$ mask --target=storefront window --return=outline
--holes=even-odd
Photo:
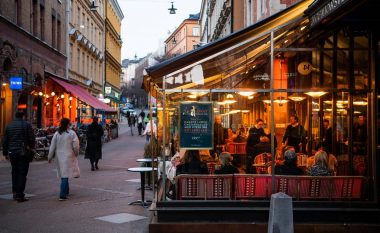
[[[355,50],[354,53],[354,71],[355,89],[368,89],[369,67],[368,50]]]

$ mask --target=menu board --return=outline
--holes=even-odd
[[[212,149],[213,147],[213,106],[211,102],[196,102],[192,103],[180,103],[180,118],[179,122],[180,140],[180,148],[185,149]]]

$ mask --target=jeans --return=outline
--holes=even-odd
[[[147,134],[146,137],[146,141],[149,142],[151,137],[152,136]]]
[[[27,176],[29,168],[29,161],[27,157],[16,155],[12,155],[11,157],[10,155],[10,160],[12,168],[12,191],[16,199],[20,198],[24,198],[25,195],[24,192],[26,184]]]
[[[67,198],[67,197],[69,193],[69,187],[68,178],[61,178],[60,194],[60,198]]]

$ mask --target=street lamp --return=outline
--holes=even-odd
[[[169,14],[176,14],[176,12],[175,12],[177,9],[178,8],[174,8],[174,4],[173,3],[175,2],[171,2],[171,8],[168,8],[169,12]]]

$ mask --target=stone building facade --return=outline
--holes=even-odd
[[[44,120],[45,86],[46,78],[52,75],[61,77],[65,76],[66,59],[65,44],[65,26],[66,18],[65,13],[66,1],[54,0],[50,1],[40,0],[23,1],[17,0],[2,0],[0,3],[0,80],[1,84],[0,115],[0,135],[3,135],[5,125],[13,119],[15,112],[19,109],[25,112],[28,120],[36,127],[42,127]],[[22,78],[22,88],[18,90],[11,89],[10,82],[17,77]]]

